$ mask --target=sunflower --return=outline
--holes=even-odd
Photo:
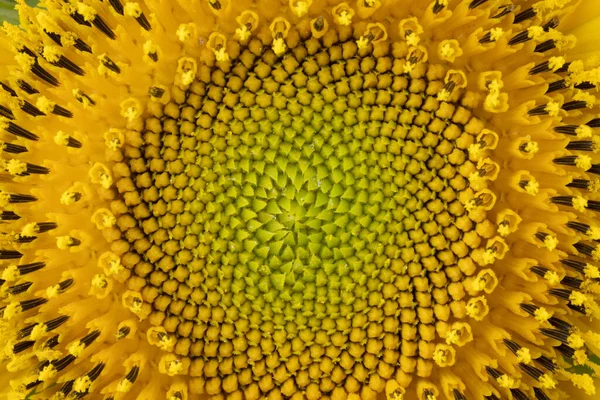
[[[0,209],[0,394],[6,399],[230,399],[547,400],[595,398],[600,355],[600,224],[595,213],[600,212],[600,118],[596,93],[600,83],[599,8],[596,0],[288,0],[42,0],[36,9],[18,1],[19,26],[4,23],[0,37]]]

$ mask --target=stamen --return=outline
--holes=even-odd
[[[478,7],[486,3],[489,0],[472,0],[470,4],[469,5],[469,9],[473,9]]]
[[[536,14],[535,10],[531,7],[529,8],[524,10],[515,15],[514,19],[513,24],[519,24],[527,20],[534,18]]]
[[[498,8],[498,13],[491,17],[493,19],[498,19],[503,17],[509,14],[515,10],[516,6],[512,4],[508,4],[510,5],[503,5],[499,7]]]
[[[121,0],[109,0],[109,2],[115,11],[120,15],[124,15],[124,9],[122,3],[119,1]]]

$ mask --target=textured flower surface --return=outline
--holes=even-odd
[[[317,399],[462,400],[595,398],[599,366],[591,361],[600,351],[600,221],[600,121],[596,93],[600,84],[599,5],[597,0],[361,0],[350,2],[310,0],[143,0],[43,0],[36,9],[19,2],[20,26],[4,24],[0,38],[0,169],[0,394],[6,399]]]

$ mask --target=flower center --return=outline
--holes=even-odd
[[[117,221],[131,250],[121,258],[134,274],[130,281],[148,306],[149,321],[174,343],[169,347],[176,355],[191,358],[190,374],[212,379],[205,390],[215,394],[249,384],[238,371],[251,368],[255,377],[268,380],[260,390],[266,394],[275,383],[290,395],[299,387],[316,395],[344,383],[352,393],[364,385],[381,392],[387,379],[399,370],[429,377],[434,363],[452,365],[452,345],[462,345],[471,340],[469,324],[455,322],[468,316],[480,319],[488,312],[484,297],[469,302],[461,283],[477,269],[470,255],[495,233],[485,214],[492,200],[468,187],[470,181],[484,182],[489,169],[469,161],[469,152],[488,145],[481,137],[483,124],[468,110],[469,98],[451,95],[458,74],[439,65],[422,62],[422,56],[375,56],[372,50],[341,34],[328,46],[310,38],[278,55],[253,39],[228,66],[202,66],[188,90],[154,88],[140,147],[126,146],[123,151],[131,174],[128,185],[119,186],[131,217]],[[494,259],[495,247],[479,256]],[[449,345],[434,343],[439,336]]]

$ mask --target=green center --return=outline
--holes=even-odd
[[[399,355],[417,360],[419,342],[434,343],[436,321],[449,319],[448,280],[460,281],[464,275],[456,265],[471,252],[461,239],[475,229],[458,198],[467,187],[471,169],[466,149],[474,141],[467,125],[475,124],[469,111],[457,104],[437,101],[445,73],[443,67],[423,65],[409,77],[404,72],[405,59],[357,54],[355,42],[347,42],[322,50],[316,41],[299,46],[279,60],[269,51],[245,49],[230,69],[200,67],[199,77],[185,93],[175,87],[166,106],[152,105],[142,148],[126,150],[143,205],[147,218],[137,215],[144,238],[127,231],[135,250],[151,264],[142,262],[132,269],[149,284],[141,293],[154,309],[149,321],[177,334],[179,354],[215,361],[234,357],[245,352],[253,363],[269,359],[276,348],[279,359],[268,368],[284,365],[289,374],[296,374],[298,360],[345,359],[340,384],[350,369],[355,379],[365,382],[381,362],[393,370]],[[305,366],[299,369],[318,381],[321,374]],[[215,376],[210,367],[205,367],[204,375]],[[304,374],[295,384],[306,386]],[[325,379],[320,390],[327,390],[328,384]]]

